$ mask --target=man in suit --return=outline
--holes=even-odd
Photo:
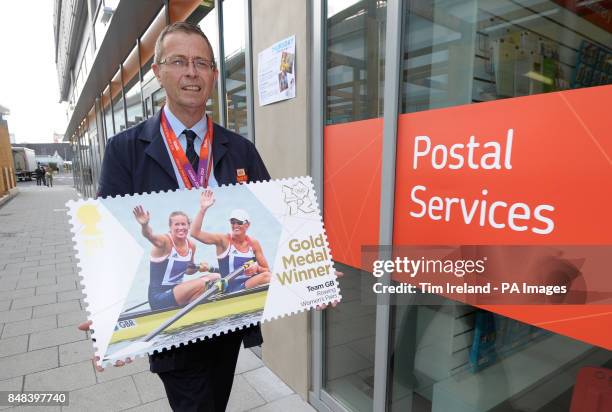
[[[195,187],[269,180],[270,176],[254,145],[246,139],[212,122],[205,114],[205,105],[214,87],[218,74],[211,45],[199,27],[186,22],[179,22],[166,27],[160,34],[157,40],[152,68],[158,80],[166,92],[167,99],[165,107],[153,117],[111,138],[105,150],[100,179],[98,197],[114,196]],[[246,347],[260,345],[263,341],[259,325],[169,350],[150,356],[150,369],[159,375],[165,387],[171,407],[181,411],[225,411],[232,385],[235,367],[241,342]],[[78,326],[82,329],[88,329],[88,323]],[[177,150],[179,142],[183,150]]]

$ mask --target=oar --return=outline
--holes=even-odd
[[[132,343],[125,348],[114,353],[105,359],[121,359],[131,355],[135,352],[138,352],[149,348],[152,344],[151,340],[156,336],[189,312],[196,306],[213,296],[217,291],[218,288],[221,292],[221,288],[215,283],[213,286],[196,299],[191,302],[183,308],[171,318],[166,321],[156,329],[145,336],[142,340]],[[227,276],[220,280],[228,283],[236,277],[243,273],[245,269],[253,263],[253,261],[249,261]]]
[[[149,303],[148,299],[147,301],[144,302],[129,308],[123,311],[122,314],[124,314],[144,305]],[[207,270],[207,272],[212,273],[219,273],[219,268],[212,267]],[[179,276],[181,276],[185,274],[188,269],[192,269],[198,267],[195,265],[190,265],[187,269],[179,274]]]

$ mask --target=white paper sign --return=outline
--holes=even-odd
[[[274,44],[274,45],[260,52],[258,56],[258,80],[259,102],[261,106],[288,99],[294,98],[296,94],[295,75],[295,36],[291,36]]]

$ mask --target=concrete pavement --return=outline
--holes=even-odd
[[[90,360],[93,349],[86,333],[78,330],[75,326],[86,319],[66,212],[65,201],[78,198],[68,175],[54,179],[54,188],[38,187],[33,183],[20,183],[18,196],[0,208],[0,390],[23,391],[43,390],[70,391],[70,406],[61,408],[65,411],[98,410],[163,411],[170,410],[162,384],[158,377],[148,371],[148,360],[141,358],[122,368],[108,368],[103,373],[96,372]],[[252,351],[243,349],[240,354],[228,411],[315,411],[306,403],[265,366]],[[36,410],[61,410],[58,406]]]

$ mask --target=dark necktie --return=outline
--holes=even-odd
[[[196,133],[191,130],[186,129],[183,133],[185,134],[187,143],[186,152],[186,156],[189,162],[192,166],[195,172],[198,173],[198,169],[199,157],[195,150],[194,146],[194,142],[196,138]]]

